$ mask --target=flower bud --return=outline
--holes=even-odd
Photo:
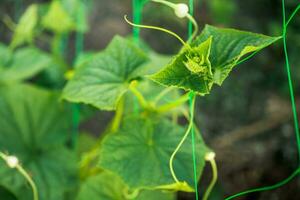
[[[215,159],[216,154],[213,152],[208,152],[207,154],[206,152],[205,159],[207,161],[211,161]]]
[[[6,162],[9,167],[12,168],[16,168],[18,166],[19,162],[18,158],[15,156],[7,156],[6,158]]]
[[[175,8],[175,13],[179,18],[183,18],[187,16],[189,13],[189,9],[187,5],[183,3],[179,3],[181,4],[177,4]]]

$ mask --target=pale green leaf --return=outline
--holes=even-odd
[[[164,119],[158,118],[133,118],[126,119],[118,132],[107,136],[103,141],[100,152],[99,166],[112,172],[120,176],[125,183],[132,189],[157,189],[180,190],[189,192],[193,191],[193,186],[194,181],[191,136],[187,139],[176,156],[174,162],[174,170],[181,184],[175,184],[169,168],[169,160],[173,152],[185,133],[185,129]],[[206,152],[206,148],[201,138],[197,135],[196,144],[197,169],[198,179],[205,164],[204,157]]]
[[[55,94],[27,85],[13,85],[0,87],[0,151],[17,156],[24,167],[32,177],[36,184],[39,191],[40,200],[63,200],[64,194],[71,181],[76,181],[71,177],[75,176],[75,162],[74,153],[71,153],[65,146],[68,137],[69,125],[68,119],[70,119],[66,107],[59,102],[59,95]],[[9,169],[3,161],[0,161],[0,185],[3,185],[15,194],[19,200],[25,200],[32,199],[32,191],[25,179],[14,169]]]
[[[8,55],[11,54],[12,56],[3,63],[0,63],[4,66],[0,66],[0,83],[6,83],[4,84],[11,83],[21,81],[30,78],[49,66],[51,63],[51,57],[46,54],[35,48],[24,48],[16,50],[17,51],[12,54],[10,53],[8,48],[2,46],[0,49],[7,49],[3,51]]]
[[[42,24],[45,28],[55,32],[58,33],[64,33],[69,32],[75,30],[76,25],[75,24],[74,20],[73,20],[65,9],[62,5],[61,1],[57,0],[53,0],[48,11],[44,17],[42,19]]]
[[[146,55],[131,42],[119,36],[116,36],[109,45],[106,50],[97,54],[90,60],[86,62],[75,70],[75,75],[68,83],[64,89],[63,98],[69,101],[90,104],[100,109],[109,110],[115,109],[118,102],[123,95],[127,90],[131,80],[136,79],[139,75],[139,68],[146,60]]]
[[[38,21],[38,7],[36,4],[32,4],[34,5],[29,6],[25,12],[21,17],[14,31],[14,33],[11,45],[14,48],[25,43],[32,43],[33,40],[35,36],[35,29],[37,25]]]

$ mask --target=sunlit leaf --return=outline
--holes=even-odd
[[[38,7],[36,4],[32,4],[34,5],[29,6],[25,12],[21,17],[14,31],[13,39],[11,44],[13,48],[23,44],[26,43],[32,43],[35,36],[35,29],[37,25],[38,21]]]

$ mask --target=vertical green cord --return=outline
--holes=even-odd
[[[283,36],[282,34],[283,41],[285,60],[286,64],[286,68],[288,80],[290,95],[294,121],[295,131],[297,141],[298,153],[298,168],[287,178],[273,185],[264,187],[251,189],[243,192],[238,193],[229,197],[225,198],[225,200],[230,200],[247,194],[264,191],[273,190],[283,186],[288,183],[300,174],[300,140],[299,129],[299,125],[295,100],[294,93],[293,84],[291,76],[291,73],[289,59],[287,48],[286,37],[287,27],[290,22],[300,8],[299,4],[296,9],[287,21],[286,21],[285,0],[282,0],[282,4],[283,26]]]
[[[132,0],[133,23],[134,22],[136,24],[140,24],[141,22],[142,8],[143,6],[141,0]],[[133,33],[132,31],[134,41],[137,45],[139,44],[140,34],[140,28],[135,26],[133,28]],[[139,108],[138,101],[139,100],[134,101],[134,109],[135,113],[137,113],[139,112]]]
[[[76,104],[72,104],[71,110],[72,114],[72,133],[71,140],[72,146],[76,148],[78,139],[80,118],[80,105]],[[75,62],[83,51],[84,37],[84,33],[81,31],[83,30],[77,30],[76,34],[75,45]],[[78,12],[77,23],[81,23],[84,19],[85,17],[84,12],[85,6],[84,8],[83,4],[78,4],[81,6],[78,8]],[[84,0],[82,0],[83,2],[84,4]]]
[[[141,22],[142,6],[141,0],[133,0],[133,22],[136,24],[140,24]],[[138,27],[133,27],[133,36],[134,40],[138,43],[139,42],[140,34],[140,28]]]
[[[283,24],[283,42],[285,58],[286,65],[286,69],[288,80],[290,95],[290,96],[292,107],[294,121],[295,131],[297,141],[298,153],[298,164],[300,161],[300,143],[299,126],[298,121],[297,112],[294,94],[293,84],[291,76],[288,52],[287,48],[286,39],[287,26],[286,22],[285,5],[285,0],[282,0]]]
[[[200,199],[199,198],[198,189],[197,166],[195,140],[195,136],[194,125],[192,125],[191,129],[192,145],[192,152],[193,162],[194,180],[194,184],[196,200]],[[194,108],[193,101],[195,101],[195,93],[193,92],[191,92],[189,97],[190,113],[192,113],[194,112]],[[188,25],[188,38],[191,38],[193,34],[193,25],[192,21],[189,20]],[[193,0],[189,0],[189,4],[190,14],[192,17],[194,14],[194,2]],[[191,115],[190,121],[191,119],[192,123],[194,123],[194,120]]]

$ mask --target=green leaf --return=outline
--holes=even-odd
[[[125,195],[127,188],[120,178],[109,172],[104,171],[97,175],[89,178],[82,184],[79,194],[76,200],[88,200],[86,199],[95,200],[97,199],[102,200],[123,200],[127,199]],[[175,196],[174,193],[165,193],[158,191],[141,191],[135,199],[142,200],[159,200],[157,199],[166,200],[175,200]]]
[[[35,36],[35,29],[37,25],[38,21],[38,7],[36,4],[32,4],[21,17],[14,31],[13,39],[11,44],[12,48],[14,48],[25,43],[29,43],[31,44]]]
[[[109,110],[115,109],[118,102],[123,95],[128,89],[129,84],[131,80],[136,79],[139,75],[139,68],[147,59],[145,54],[132,43],[125,39],[119,36],[116,36],[105,50],[96,55],[89,61],[77,68],[76,68],[74,77],[68,83],[64,89],[63,98],[69,101],[90,104],[100,109]]]
[[[174,162],[174,169],[177,177],[181,182],[176,184],[173,179],[169,167],[169,162],[171,155],[182,138],[185,132],[184,128],[172,123],[165,119],[159,118],[149,118],[141,119],[133,117],[125,120],[123,125],[118,132],[107,136],[103,141],[101,146],[99,166],[116,174],[121,177],[124,182],[132,189],[159,189],[178,190],[190,192],[193,191],[193,185],[194,181],[193,170],[192,151],[191,136],[187,139],[176,156]],[[201,138],[197,137],[197,142],[196,146],[197,152],[197,171],[199,178],[205,165],[204,156],[206,152],[206,148]]]
[[[5,188],[1,186],[0,187],[0,197],[4,199],[2,200],[17,200],[17,199],[10,191]]]
[[[51,61],[51,58],[46,54],[35,48],[21,48],[23,49],[18,49],[15,53],[10,56],[10,59],[2,63],[0,62],[4,66],[0,66],[0,83],[6,83],[4,84],[11,83],[21,81],[30,78],[38,73],[50,65]],[[0,52],[4,51],[7,55],[11,54],[9,49],[3,46],[1,47],[0,48]]]
[[[63,200],[64,193],[74,180],[76,161],[72,152],[65,147],[69,129],[68,116],[66,107],[58,101],[59,95],[55,94],[27,85],[13,85],[0,88],[0,151],[5,152],[11,155],[16,155],[19,159],[24,167],[32,177],[36,184],[39,191],[40,200]],[[19,200],[25,200],[32,199],[32,192],[25,179],[14,169],[9,169],[3,161],[0,161],[0,184],[12,191],[17,196]]]
[[[62,5],[66,10],[75,23],[76,29],[76,31],[81,32],[83,33],[88,31],[88,24],[87,20],[88,12],[89,8],[91,5],[92,0],[83,0],[85,1],[79,0],[62,0]]]
[[[12,51],[9,50],[5,45],[0,43],[0,72],[2,72],[1,68],[2,68],[6,67],[9,63],[9,62],[11,59],[12,55]]]
[[[231,71],[238,63],[246,54],[258,51],[270,45],[282,37],[271,37],[260,34],[224,28],[219,28],[208,25],[206,25],[202,33],[191,44],[191,49],[187,46],[182,49],[178,55],[174,57],[172,62],[163,69],[150,77],[153,80],[166,86],[176,86],[188,90],[194,91],[200,95],[204,95],[209,93],[214,83],[215,84],[221,85]],[[208,54],[209,58],[205,58]]]
[[[166,86],[176,86],[183,89],[196,91],[198,94],[203,95],[209,93],[212,86],[212,76],[211,65],[209,60],[210,50],[212,42],[212,38],[210,36],[207,40],[192,48],[190,47],[184,47],[180,53],[174,58],[170,64],[169,64],[159,72],[151,76],[151,79],[157,82]]]
[[[55,32],[58,33],[64,33],[69,32],[74,30],[76,26],[74,21],[67,12],[62,5],[61,1],[57,0],[53,0],[48,11],[44,17],[42,19],[42,24],[45,28]]]

